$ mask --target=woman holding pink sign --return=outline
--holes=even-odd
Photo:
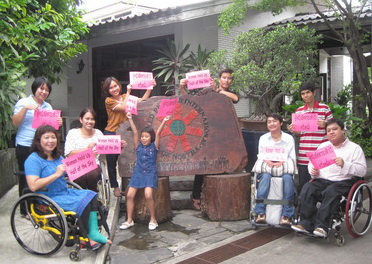
[[[45,101],[49,96],[52,90],[52,84],[44,77],[37,77],[33,82],[31,86],[32,93],[29,97],[20,99],[15,105],[12,118],[12,122],[13,126],[18,127],[16,137],[16,156],[18,163],[18,167],[19,171],[24,171],[24,162],[30,154],[30,148],[35,134],[36,128],[32,128],[35,110],[41,109],[46,110],[52,110],[52,106]],[[21,176],[19,179],[19,196],[21,196],[23,190],[27,185],[25,177]],[[59,125],[62,125],[62,118],[60,116],[58,120]]]
[[[131,89],[132,88],[130,84],[127,87],[127,93],[122,95],[122,87],[120,83],[116,78],[112,77],[106,78],[101,87],[103,96],[105,97],[105,104],[108,117],[107,125],[104,131],[104,135],[115,135],[118,128],[120,124],[127,121],[126,110],[126,105],[130,95]],[[117,172],[116,168],[119,155],[117,154],[107,154],[106,157],[107,161],[109,178],[111,187],[114,188],[114,195],[117,197],[121,197],[124,193],[120,190],[117,179]],[[148,89],[143,96],[144,97],[138,99],[138,102],[148,99],[150,95],[152,90]],[[155,80],[153,85],[156,85]]]
[[[103,133],[99,130],[94,128],[95,124],[96,112],[92,108],[88,107],[81,111],[79,120],[82,125],[80,128],[71,129],[68,133],[66,138],[65,147],[65,156],[68,157],[91,148],[96,156],[96,160],[98,167],[92,171],[80,177],[74,181],[80,186],[85,189],[89,189],[93,191],[97,192],[97,184],[100,179],[100,175],[102,171],[99,165],[99,156],[95,148],[97,142],[99,137],[103,136]]]
[[[31,191],[41,193],[53,199],[63,210],[76,212],[88,233],[92,250],[97,250],[107,243],[113,243],[100,233],[98,227],[98,207],[97,194],[90,190],[68,188],[65,178],[66,167],[62,163],[63,158],[60,151],[60,140],[57,131],[51,126],[41,126],[36,131],[31,148],[32,152],[25,162],[25,172],[28,185]]]
[[[158,226],[155,215],[155,203],[153,195],[154,189],[157,189],[158,185],[158,178],[156,160],[160,142],[160,135],[165,125],[166,121],[168,121],[170,117],[168,116],[164,118],[155,135],[154,130],[150,127],[145,127],[141,132],[139,137],[136,127],[132,119],[132,113],[127,113],[128,118],[133,132],[133,136],[134,144],[136,148],[137,158],[131,179],[129,183],[127,197],[127,221],[120,225],[120,229],[124,230],[134,226],[133,218],[134,204],[134,199],[138,189],[144,188],[144,192],[146,201],[146,204],[150,214],[150,221],[148,226],[149,230],[155,230]]]

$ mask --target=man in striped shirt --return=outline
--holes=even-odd
[[[299,151],[297,162],[298,163],[299,181],[299,186],[298,190],[300,194],[300,192],[304,184],[309,181],[311,177],[308,171],[307,165],[308,167],[309,160],[305,153],[316,150],[319,145],[324,142],[327,141],[325,127],[326,121],[332,118],[332,113],[329,107],[325,104],[320,103],[315,100],[316,91],[315,90],[315,86],[313,82],[306,82],[301,85],[299,89],[302,100],[305,102],[305,105],[300,107],[296,110],[296,114],[300,114],[313,113],[318,114],[318,131],[294,131],[294,127],[292,123],[288,127],[289,131],[296,134],[300,136]]]

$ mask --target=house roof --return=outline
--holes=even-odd
[[[313,24],[324,23],[324,22],[320,15],[316,13],[311,13],[313,14],[299,14],[294,17],[289,18],[281,20],[282,21],[275,22],[269,25],[268,24],[268,28],[273,27],[280,25],[284,25],[288,23],[294,23],[298,25],[306,25]],[[372,18],[372,7],[367,7],[361,12],[360,17],[360,19],[363,19]],[[328,21],[333,22],[338,20],[337,16],[335,16],[335,12],[331,11],[323,13],[328,20]],[[370,20],[369,25],[372,21],[369,19]]]
[[[130,15],[123,17],[117,18],[113,18],[109,20],[93,23],[89,25],[89,27],[94,28],[94,27],[109,23],[121,21],[138,20],[138,19],[143,20],[156,16],[160,17],[164,15],[169,15],[170,13],[174,14],[181,9],[178,7],[172,7],[174,8],[158,9],[154,11],[153,10],[144,12],[140,14],[136,14]]]

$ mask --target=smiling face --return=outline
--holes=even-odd
[[[220,79],[219,77],[219,81],[220,87],[224,90],[225,90],[229,89],[233,80],[233,78],[231,74],[226,72],[224,72],[223,74],[222,72]]]
[[[335,146],[337,146],[344,142],[345,140],[346,139],[344,130],[336,123],[328,124],[326,129],[328,140]]]
[[[267,122],[267,127],[268,129],[271,133],[280,131],[281,129],[281,125],[282,127],[283,123],[273,117],[268,117]]]
[[[88,130],[92,130],[94,128],[95,124],[95,119],[91,112],[86,112],[82,118],[80,118],[81,125],[82,123],[82,128]]]
[[[111,81],[109,88],[109,93],[112,97],[116,97],[120,95],[121,89],[118,83],[114,81]]]
[[[35,92],[34,97],[36,101],[40,104],[45,100],[48,98],[50,92],[48,87],[46,83],[45,83],[39,87]]]
[[[316,92],[314,91],[308,90],[304,90],[300,92],[302,100],[306,103],[304,104],[310,104],[314,102],[315,100],[315,96]]]
[[[56,148],[58,143],[58,139],[55,133],[51,132],[47,132],[43,134],[40,139],[40,144],[42,149],[44,153],[48,155],[49,154]]]
[[[141,139],[140,137],[141,143],[145,146],[150,145],[151,141],[151,137],[150,133],[146,132],[142,132],[141,135]]]

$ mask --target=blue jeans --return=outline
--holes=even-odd
[[[268,173],[257,174],[257,178],[259,181],[257,193],[257,199],[267,199],[268,194],[270,189],[270,182],[272,175]],[[294,183],[292,174],[282,174],[283,184],[283,200],[291,201],[294,197]],[[286,216],[290,218],[294,217],[294,207],[290,205],[283,205],[282,216]],[[262,203],[257,203],[253,211],[257,214],[265,214],[266,210],[266,204]]]

